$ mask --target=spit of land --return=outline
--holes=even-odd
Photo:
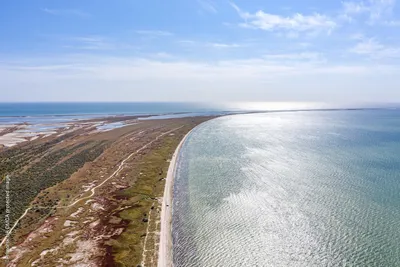
[[[158,258],[163,197],[168,168],[174,152],[186,134],[197,125],[213,117],[193,117],[158,120],[137,120],[131,117],[99,119],[74,122],[57,129],[46,129],[46,134],[32,134],[28,137],[20,134],[27,134],[26,125],[13,125],[0,129],[0,141],[3,145],[0,149],[0,195],[9,194],[9,235],[4,231],[0,232],[1,243],[0,252],[0,266],[157,266]],[[6,201],[0,201],[0,217],[4,218],[6,211]],[[6,229],[5,221],[0,219],[0,229]],[[111,126],[99,127],[107,124],[115,124]],[[6,252],[6,239],[9,245]],[[7,187],[6,176],[9,178]]]

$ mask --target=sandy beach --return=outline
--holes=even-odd
[[[187,138],[192,131],[190,131],[182,140],[176,149],[174,153],[170,162],[166,179],[164,194],[162,203],[161,220],[160,241],[159,248],[158,267],[169,267],[173,266],[172,236],[172,212],[173,190],[174,179],[176,168],[176,161],[179,154],[181,148]]]

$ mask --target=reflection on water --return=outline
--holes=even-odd
[[[174,188],[173,220],[174,266],[382,266],[400,266],[400,139],[400,112],[396,110],[376,111],[295,112],[228,116],[210,121],[197,128],[190,136],[181,151]]]

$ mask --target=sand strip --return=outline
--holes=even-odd
[[[162,205],[161,218],[160,242],[159,246],[158,267],[173,267],[172,246],[172,211],[173,189],[173,183],[176,170],[176,161],[179,154],[181,148],[183,144],[191,132],[191,130],[182,140],[176,149],[171,159],[166,179],[165,187]]]

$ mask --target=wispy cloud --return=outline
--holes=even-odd
[[[207,46],[215,48],[237,48],[245,46],[243,45],[242,45],[234,43],[206,43],[206,47]]]
[[[176,42],[178,43],[178,44],[187,46],[196,44],[196,42],[192,40],[180,40]]]
[[[356,16],[363,15],[367,15],[368,19],[368,23],[375,23],[380,20],[392,15],[393,10],[395,6],[396,2],[395,0],[370,0],[366,1],[360,1],[356,2],[352,1],[348,1],[342,2],[343,8],[342,12],[342,16],[352,21]]]
[[[302,42],[298,43],[298,46],[302,48],[307,48],[312,46],[312,44],[308,42]]]
[[[131,49],[135,48],[134,46],[124,42],[118,42],[109,38],[102,36],[77,36],[73,37],[68,37],[62,38],[63,43],[67,42],[64,47],[73,49],[98,51],[105,50],[112,50]]]
[[[387,20],[383,22],[384,25],[394,27],[399,27],[400,25],[400,20]]]
[[[277,60],[281,61],[282,60],[301,61],[313,61],[317,62],[318,61],[322,61],[323,57],[321,53],[311,52],[304,52],[300,53],[296,53],[278,54],[269,54],[264,56],[264,58],[272,60]]]
[[[157,37],[167,36],[171,36],[174,34],[168,31],[154,30],[137,30],[136,33],[142,35]]]
[[[244,22],[240,24],[243,27],[254,28],[263,30],[268,31],[278,31],[280,30],[292,32],[316,32],[325,31],[329,33],[337,26],[336,22],[332,19],[325,15],[320,14],[316,13],[311,15],[305,15],[298,13],[292,16],[286,17],[279,15],[267,13],[261,10],[254,13],[245,12],[240,9],[235,3],[231,3],[232,7],[236,10]]]
[[[363,33],[353,33],[355,34],[351,34],[350,37],[352,40],[364,40],[365,38]]]
[[[26,64],[10,67],[10,64],[0,64],[0,86],[5,89],[19,87],[18,96],[30,93],[36,101],[48,100],[46,92],[53,92],[55,87],[59,89],[58,99],[73,100],[74,95],[79,94],[81,100],[103,100],[107,97],[113,100],[158,101],[178,101],[187,100],[208,101],[212,99],[217,100],[266,100],[285,99],[295,91],[301,91],[300,97],[318,96],[320,100],[332,100],[332,96],[347,99],[348,93],[355,83],[360,84],[360,88],[373,88],[370,82],[377,78],[383,82],[380,86],[393,88],[393,94],[397,93],[400,80],[385,82],[385,75],[398,72],[398,67],[388,65],[380,66],[375,64],[367,65],[348,64],[332,65],[323,64],[316,62],[306,62],[290,61],[284,62],[263,58],[251,58],[243,60],[229,60],[210,62],[205,61],[167,60],[153,58],[111,57],[86,57],[82,55],[71,58],[49,58],[42,64],[38,64],[36,60],[31,64]],[[305,55],[276,55],[271,57],[292,59],[301,58],[312,58],[313,54]],[[21,81],[30,81],[25,85],[18,82]],[[274,86],[264,86],[271,82]],[[338,82],[332,83],[332,79]]]
[[[113,48],[114,46],[107,41],[106,42],[106,38],[98,36],[82,36],[80,37],[76,37],[68,38],[69,40],[73,42],[77,45],[76,48],[88,50],[108,50]]]
[[[400,48],[391,46],[385,45],[379,42],[372,38],[371,39],[363,40],[357,43],[354,47],[350,49],[350,52],[357,54],[362,55],[368,56],[372,58],[399,58],[400,56]]]
[[[207,11],[208,12],[212,13],[216,13],[218,12],[216,8],[214,3],[209,0],[197,0],[197,1],[203,9]]]
[[[155,58],[162,59],[171,59],[175,57],[172,54],[164,52],[160,52],[150,55]]]
[[[42,11],[48,14],[59,16],[75,16],[83,18],[87,18],[92,16],[88,13],[78,9],[55,9],[43,8]]]
[[[190,47],[195,47],[203,49],[205,47],[219,49],[228,49],[246,47],[251,46],[251,43],[239,43],[219,42],[215,42],[211,41],[207,42],[208,41],[188,40],[181,40],[177,41],[177,43],[183,46]]]

